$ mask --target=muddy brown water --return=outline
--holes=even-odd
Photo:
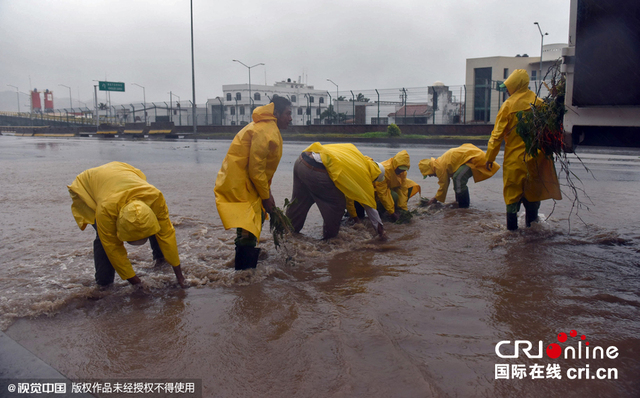
[[[204,397],[531,397],[640,396],[640,231],[639,227],[640,149],[579,148],[579,154],[592,175],[572,156],[571,167],[581,179],[589,208],[569,217],[572,201],[542,202],[541,213],[547,220],[510,234],[505,228],[501,172],[488,181],[470,185],[471,209],[436,206],[420,209],[415,198],[409,204],[420,213],[407,225],[386,224],[389,242],[377,242],[369,225],[344,226],[337,239],[321,242],[321,217],[314,206],[301,235],[286,240],[287,252],[275,249],[265,223],[260,245],[265,253],[256,271],[233,271],[233,231],[224,231],[216,211],[212,187],[230,141],[134,141],[85,139],[57,139],[4,136],[0,138],[0,215],[2,242],[0,249],[0,326],[11,337],[71,379],[201,379]],[[179,290],[170,268],[152,269],[149,247],[127,248],[135,270],[148,286],[140,292],[119,279],[111,288],[98,288],[93,280],[92,230],[80,231],[73,220],[66,186],[83,170],[115,160],[138,166],[165,195],[175,228],[184,272],[190,287]],[[582,334],[592,347],[616,346],[619,355],[612,359],[527,358],[521,350],[518,358],[498,358],[495,345],[507,340],[500,354],[513,354],[514,340],[529,340],[536,355],[539,342],[577,347]],[[422,185],[423,195],[431,197],[437,188],[435,179],[421,179],[416,163],[423,158],[439,156],[448,148],[441,146],[396,147],[359,144],[362,153],[383,161],[406,148],[413,159],[409,176]],[[279,205],[291,195],[293,162],[308,143],[285,143],[282,161],[274,178],[273,191]],[[528,374],[522,379],[497,379],[495,364],[524,365]],[[535,378],[528,372],[536,366],[560,366],[562,379]],[[599,369],[617,369],[617,380],[590,378]],[[571,380],[571,370],[588,367],[592,374]],[[557,342],[558,333],[578,332],[564,343]]]

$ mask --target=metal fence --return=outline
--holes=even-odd
[[[419,124],[489,124],[494,122],[496,114],[508,95],[499,89],[499,82],[489,81],[475,86],[466,85],[448,86],[441,85],[384,89],[345,90],[326,92],[330,101],[310,106],[302,103],[292,105],[304,109],[303,114],[308,115],[302,121],[294,119],[294,124]],[[186,126],[193,125],[193,111],[191,101],[174,101],[174,103],[162,102],[135,103],[124,105],[103,105],[98,111],[98,122],[95,117],[96,110],[87,107],[55,109],[47,112],[3,112],[3,114],[32,119],[48,120],[77,125],[95,125],[105,123],[116,125],[123,125],[127,123],[143,123],[147,125],[156,122],[171,122],[177,126]],[[242,105],[235,101],[224,101],[221,97],[196,106],[197,125],[226,125],[247,124],[251,119],[250,109],[263,104],[256,102]],[[239,107],[247,107],[240,112]]]

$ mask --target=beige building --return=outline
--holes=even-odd
[[[499,56],[467,59],[466,64],[466,123],[494,123],[498,110],[508,96],[506,92],[500,91],[499,86],[515,69],[525,69],[530,77],[530,89],[537,92],[540,81],[540,69],[544,78],[544,76],[549,68],[561,55],[561,49],[568,46],[566,44],[551,44],[543,46],[543,62],[540,66],[540,57],[530,57],[526,54],[513,57]],[[542,98],[546,95],[546,91],[543,87],[539,94]]]

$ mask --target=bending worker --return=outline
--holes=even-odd
[[[424,159],[419,162],[419,168],[424,178],[429,177],[437,176],[439,185],[439,188],[435,196],[429,200],[428,204],[432,204],[438,201],[444,204],[450,182],[453,179],[454,192],[459,208],[468,208],[470,204],[470,197],[467,185],[468,180],[473,177],[475,183],[488,179],[496,173],[500,167],[496,162],[490,171],[485,166],[486,153],[472,144],[464,144],[459,147],[447,150],[443,155],[436,159],[432,158],[428,159]]]
[[[385,173],[384,167],[380,164],[365,156],[352,144],[336,144],[322,145],[316,142],[304,150],[294,165],[294,179],[293,184],[292,203],[287,210],[286,215],[290,218],[295,231],[298,232],[303,228],[308,212],[315,202],[323,218],[323,239],[328,239],[337,236],[346,206],[352,218],[356,216],[353,200],[357,201],[363,205],[374,227],[382,239],[386,238],[381,220],[376,208],[373,181],[383,181]],[[351,204],[347,206],[347,197]]]
[[[537,220],[540,201],[551,198],[561,200],[561,195],[553,161],[540,153],[535,157],[525,156],[525,143],[516,131],[517,120],[516,113],[520,111],[530,111],[531,105],[537,102],[542,103],[541,99],[537,98],[534,92],[528,89],[529,77],[526,71],[522,69],[516,69],[503,84],[511,95],[502,105],[496,117],[496,121],[488,145],[486,156],[486,169],[491,170],[503,140],[505,141],[503,172],[504,188],[503,192],[506,205],[507,221],[507,230],[514,230],[518,228],[517,213],[520,207],[520,202],[524,204],[526,212],[526,225],[530,226],[532,222]]]
[[[291,121],[291,104],[288,99],[274,95],[272,101],[267,105],[255,108],[252,115],[253,121],[237,133],[231,144],[217,177],[214,190],[217,209],[225,229],[237,228],[235,243],[235,270],[256,268],[260,249],[256,248],[266,214],[276,205],[270,188],[272,178],[279,164],[282,153],[282,138],[279,129],[286,129]]]
[[[140,284],[141,280],[136,275],[128,258],[124,245],[125,241],[132,245],[144,245],[149,239],[156,267],[166,260],[172,266],[179,285],[185,288],[184,279],[180,265],[174,228],[169,218],[169,214],[163,194],[146,180],[146,176],[139,170],[125,163],[119,161],[83,171],[68,188],[73,202],[71,207],[73,215],[80,229],[84,230],[88,224],[92,224],[97,233],[94,242],[95,279],[99,285],[105,286],[114,282],[115,271],[123,279],[134,285]]]
[[[397,221],[399,217],[397,209],[408,211],[407,200],[421,191],[420,186],[411,180],[407,178],[407,172],[410,167],[410,156],[406,150],[402,150],[393,157],[381,163],[385,169],[384,181],[374,183],[376,193],[376,197],[382,206],[378,206],[378,210],[382,207],[386,210],[387,214],[392,221]]]

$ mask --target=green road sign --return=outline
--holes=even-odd
[[[117,82],[99,81],[99,90],[102,91],[117,91],[124,92],[125,90],[125,83],[121,82]]]

